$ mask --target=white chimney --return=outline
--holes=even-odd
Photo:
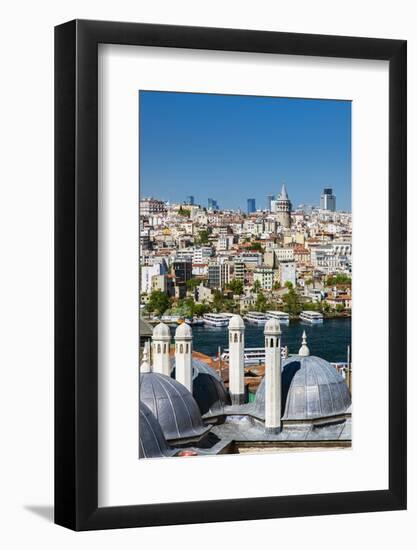
[[[265,431],[273,433],[279,433],[281,426],[281,342],[280,337],[281,333],[279,321],[276,319],[269,319],[265,325],[264,333],[265,337]]]
[[[232,404],[241,404],[245,402],[244,387],[244,336],[245,326],[242,317],[239,315],[233,315],[230,320],[229,325],[229,392],[230,390]]]
[[[310,355],[310,351],[307,345],[307,339],[305,330],[304,329],[302,336],[302,344],[299,350],[299,353],[297,353],[301,356],[308,356]]]
[[[171,366],[169,356],[169,350],[171,338],[170,328],[165,324],[161,322],[154,328],[152,338],[152,368],[153,372],[170,376],[171,370]]]
[[[151,372],[150,355],[149,353],[150,343],[149,341],[145,341],[142,357],[142,361],[140,367],[140,373],[147,373]]]
[[[177,327],[175,334],[175,379],[182,384],[192,393],[192,331],[190,326],[184,322]]]

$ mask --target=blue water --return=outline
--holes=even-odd
[[[345,362],[347,358],[347,346],[351,344],[351,318],[346,318],[324,320],[323,324],[315,325],[306,324],[301,322],[292,322],[289,326],[281,325],[281,346],[288,346],[290,354],[297,353],[301,344],[302,330],[306,331],[308,344],[311,354],[321,357],[331,362]],[[193,326],[193,346],[195,350],[210,356],[216,355],[220,345],[223,349],[228,347],[228,330],[224,327],[204,326]],[[264,347],[264,326],[245,324],[245,347]]]

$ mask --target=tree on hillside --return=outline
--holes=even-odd
[[[198,236],[197,240],[198,244],[204,245],[209,243],[209,234],[210,234],[208,230],[201,230],[198,232]]]
[[[186,209],[181,206],[179,210],[178,209],[178,213],[180,216],[187,217],[189,218],[191,214],[189,209]]]
[[[252,287],[253,292],[256,293],[260,291],[261,289],[261,284],[259,280],[255,280]]]
[[[288,313],[292,315],[298,315],[302,310],[302,306],[298,295],[294,288],[289,288],[288,292],[284,295],[283,295],[282,299],[284,304],[283,309]]]
[[[249,248],[249,250],[253,251],[264,252],[264,248],[262,246],[259,242],[253,242]]]
[[[155,313],[159,316],[163,315],[163,314],[170,306],[170,300],[166,293],[160,290],[153,290],[150,295],[148,302],[146,306],[147,311],[151,313]]]
[[[335,275],[331,275],[327,276],[326,283],[328,286],[332,286],[338,284],[351,284],[351,277],[345,274],[339,274]]]
[[[196,278],[192,278],[186,281],[186,283],[187,289],[192,290],[193,290],[201,284],[201,280]]]
[[[243,290],[244,286],[242,281],[238,279],[235,278],[231,280],[227,286],[235,295],[239,295],[243,294]]]
[[[210,305],[206,304],[204,304],[196,303],[194,307],[194,315],[198,316],[202,316],[204,314],[209,313],[211,312],[211,308]]]
[[[263,292],[258,292],[257,297],[255,304],[255,310],[259,312],[265,312],[267,309],[267,300]]]

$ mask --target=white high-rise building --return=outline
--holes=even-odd
[[[323,193],[320,198],[320,209],[335,212],[336,208],[336,197],[337,196],[333,195],[333,191],[332,188],[324,188]]]

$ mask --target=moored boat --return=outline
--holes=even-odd
[[[263,325],[267,323],[268,318],[265,314],[260,312],[252,311],[253,312],[248,312],[244,317],[244,318],[247,322],[259,325]]]
[[[319,312],[313,311],[302,311],[300,314],[300,320],[311,324],[318,324],[323,323],[323,314]]]

